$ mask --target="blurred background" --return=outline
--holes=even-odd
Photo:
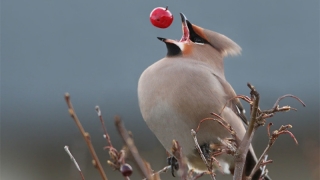
[[[25,180],[44,179],[49,180],[80,179],[76,169],[63,149],[65,145],[69,146],[82,169],[86,179],[100,179],[99,173],[91,164],[91,158],[85,143],[74,122],[69,116],[63,93],[69,92],[76,111],[85,128],[91,135],[94,146],[107,173],[109,179],[123,179],[119,172],[114,172],[106,163],[109,157],[108,152],[102,149],[106,144],[102,136],[102,129],[94,107],[100,105],[111,139],[117,148],[122,148],[122,142],[115,128],[113,119],[114,115],[121,115],[127,129],[131,130],[140,153],[151,165],[154,171],[166,166],[165,151],[146,125],[141,116],[137,99],[137,84],[140,74],[150,65],[165,56],[167,47],[155,37],[159,36],[180,40],[181,32],[179,12],[183,12],[191,22],[202,27],[222,33],[229,37],[243,48],[241,56],[225,58],[225,67],[226,77],[238,94],[249,94],[246,83],[251,82],[261,94],[261,109],[271,108],[278,97],[287,94],[293,94],[299,97],[308,105],[305,109],[294,99],[285,99],[280,104],[298,108],[298,112],[280,113],[268,121],[274,123],[273,130],[284,124],[293,124],[292,131],[299,142],[298,147],[288,135],[281,136],[269,153],[274,162],[268,166],[270,176],[274,179],[318,179],[319,167],[319,0],[302,1],[296,0],[272,1],[212,1],[208,2],[146,1],[115,1],[57,0],[53,1],[33,0],[2,0],[1,5],[1,180]],[[159,6],[168,6],[175,17],[173,24],[167,29],[156,29],[149,21],[149,15],[152,9]],[[258,131],[253,143],[257,154],[261,154],[268,141],[266,128],[262,127]],[[136,169],[131,179],[142,179]],[[230,177],[219,174],[216,180],[231,179]],[[165,173],[162,179],[171,179],[170,173]]]

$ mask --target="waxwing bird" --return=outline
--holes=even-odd
[[[190,23],[182,13],[181,14],[183,35],[180,41],[163,38],[157,38],[166,44],[167,48],[167,55],[162,59],[149,66],[142,74],[139,80],[138,87],[138,95],[140,110],[145,121],[148,126],[168,152],[170,152],[173,139],[177,140],[183,149],[189,167],[199,172],[208,171],[196,149],[191,133],[191,129],[196,129],[202,119],[209,117],[211,112],[219,114],[227,122],[231,125],[236,132],[239,138],[242,139],[246,131],[245,126],[248,123],[244,115],[245,111],[238,99],[234,99],[224,108],[225,104],[236,95],[232,87],[226,80],[224,72],[223,58],[228,55],[236,55],[240,54],[241,50],[240,46],[224,35],[205,29]],[[203,121],[197,134],[198,141],[201,148],[209,148],[209,144],[221,144],[219,139],[231,138],[231,134],[228,131],[215,121]],[[227,174],[233,173],[234,169],[234,156],[227,154],[223,154],[215,157],[220,162],[221,168],[215,166],[215,170],[219,170]],[[255,164],[257,159],[251,146],[246,162],[246,170],[248,174]],[[260,175],[261,171],[256,174],[253,179],[257,179]]]

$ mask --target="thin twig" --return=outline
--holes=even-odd
[[[305,103],[297,97],[293,95],[289,94],[279,97],[272,108],[268,110],[261,111],[259,107],[259,103],[260,97],[259,93],[256,90],[250,83],[247,84],[251,91],[251,100],[248,96],[239,95],[229,100],[230,101],[235,98],[240,98],[244,100],[250,104],[250,108],[251,112],[250,122],[247,130],[240,144],[236,153],[235,159],[235,163],[234,180],[243,178],[244,173],[244,169],[245,161],[254,133],[258,127],[265,124],[267,118],[273,117],[276,112],[286,112],[292,110],[298,110],[289,106],[279,107],[279,102],[283,99],[287,97],[291,97],[297,100],[305,107]],[[281,126],[279,130],[270,135],[270,126],[273,124],[271,123],[267,126],[268,132],[270,139],[270,143],[254,168],[251,173],[251,176],[248,176],[251,178],[256,171],[261,165],[262,159],[266,153],[272,145],[277,137],[281,134],[288,134],[294,139],[296,143],[298,143],[296,139],[293,134],[286,129],[291,128],[291,125]],[[271,145],[271,139],[274,140]],[[273,161],[269,161],[264,163],[269,163]]]
[[[250,123],[246,134],[248,138],[253,133],[256,120],[257,120],[256,117],[257,119],[257,114],[259,106],[260,95],[259,94],[254,87],[255,86],[253,86],[249,83],[248,82],[248,86],[251,90],[251,93],[249,93],[253,96],[251,97],[255,97],[253,99],[252,110]],[[249,145],[246,146],[250,147],[249,146],[251,142],[250,141]]]
[[[210,120],[215,121],[217,122],[227,130],[229,131],[229,132],[233,137],[236,142],[237,145],[239,145],[241,141],[240,140],[236,133],[231,126],[231,125],[226,122],[222,117],[215,113],[209,113],[212,115],[220,119],[210,118],[205,118],[200,121],[197,128],[195,132],[198,132],[202,123],[205,121],[206,121]]]
[[[128,132],[124,126],[120,118],[121,117],[116,116],[115,119],[115,124],[120,135],[127,146],[133,157],[140,171],[143,175],[145,177],[149,180],[152,179],[151,174],[147,168],[146,167],[144,161],[141,157],[136,147],[132,138],[130,137]]]
[[[287,94],[285,95],[284,95],[278,98],[273,107],[274,108],[276,108],[281,100],[287,97],[289,97],[293,98],[297,100],[305,107],[306,107],[306,104],[299,98],[298,97],[291,94]]]
[[[196,180],[203,176],[205,173],[206,172],[201,172],[203,173],[199,173],[192,177],[191,180]]]
[[[268,159],[268,155],[267,154],[264,156],[263,163],[261,163],[262,169],[261,168],[261,173],[260,177],[265,177],[267,174],[266,175],[267,171],[266,166],[268,163],[272,163],[272,160],[266,160]]]
[[[205,121],[211,120],[214,121],[218,122],[218,123],[228,130],[231,134],[234,133],[236,133],[231,129],[230,128],[230,127],[227,123],[227,125],[221,121],[217,119],[213,118],[206,118],[202,119],[199,123],[197,128],[195,132],[198,132],[202,123]]]
[[[237,99],[241,99],[245,101],[250,104],[251,104],[251,100],[248,96],[242,95],[238,95],[234,97],[229,99],[225,104],[222,109],[220,113],[221,115],[223,111],[228,104],[233,100],[239,98]]]
[[[222,153],[226,152],[226,153],[234,155],[236,153],[237,147],[234,145],[226,141],[234,140],[232,139],[227,140],[229,139],[222,139],[218,137],[217,139],[221,142],[220,143],[226,147],[226,149],[222,149],[222,151],[217,153],[216,155],[215,153],[215,156],[220,155]]]
[[[299,144],[294,136],[288,129],[292,128],[292,126],[290,124],[288,125],[283,126],[283,125],[278,129],[280,130],[276,130],[270,135],[269,129],[270,130],[271,123],[269,123],[268,128],[267,126],[269,137],[269,142],[267,146],[256,164],[248,177],[248,180],[251,180],[256,171],[258,170],[263,162],[264,157],[280,135],[283,134],[288,134],[292,137],[296,144]]]
[[[174,140],[172,141],[172,145],[171,152],[172,150],[172,155],[177,159],[179,166],[178,174],[180,175],[181,179],[186,180],[188,176],[188,167],[183,154],[182,152],[182,148],[179,143],[178,141]]]
[[[102,126],[104,132],[104,136],[107,141],[109,148],[112,148],[113,146],[111,142],[111,140],[109,134],[108,135],[107,131],[102,115],[101,111],[98,105],[97,107],[96,105],[95,109],[96,111]]]
[[[270,122],[267,127],[268,136],[270,139],[271,135],[270,132],[270,128],[273,124],[274,123]]]
[[[103,180],[107,180],[108,179],[104,171],[97,155],[92,144],[91,139],[89,133],[85,131],[76,114],[71,102],[69,93],[66,93],[65,95],[65,99],[67,104],[69,113],[75,122],[86,142],[90,152],[93,159],[92,161],[93,165],[97,168]]]
[[[69,148],[70,147],[66,146],[64,148],[67,153],[69,156],[71,160],[72,160],[76,167],[79,172],[82,179],[83,180],[85,180],[84,176],[81,170],[79,165],[78,164],[76,160],[73,156],[71,152],[70,153]]]
[[[168,171],[169,168],[170,170],[171,166],[172,165],[167,165],[169,166],[166,166],[160,170],[152,174],[152,176],[159,175],[160,173],[164,173]],[[147,180],[147,178],[143,178],[145,179],[141,179],[143,180]]]
[[[210,158],[210,162],[211,164],[216,163],[219,167],[221,171],[222,173],[223,171],[222,167],[219,162],[215,157],[215,155],[212,155]]]
[[[273,160],[263,160],[263,162],[259,165],[264,166],[268,164],[273,163]],[[267,155],[266,154],[266,156],[267,156]]]
[[[279,104],[281,100],[287,97],[290,97],[295,99],[301,103],[305,108],[306,106],[306,105],[301,99],[296,96],[289,94],[285,94],[287,95],[284,95],[278,98],[277,100],[271,109],[262,111],[260,112],[262,116],[267,116],[265,117],[261,117],[263,118],[267,118],[272,117],[274,113],[279,112],[286,112],[292,110],[297,111],[297,109],[295,108],[291,108],[293,107],[287,106],[279,107]]]
[[[201,158],[205,164],[209,172],[209,174],[212,180],[215,180],[215,176],[212,168],[211,165],[210,166],[204,155],[200,147],[196,136],[196,132],[192,129],[191,130],[191,134],[193,138],[195,145],[196,149],[197,149],[199,154]]]
[[[264,151],[260,157],[258,161],[252,170],[250,174],[247,178],[247,180],[251,180],[256,171],[260,168],[262,162],[264,157],[267,153],[271,147],[273,145],[269,143]]]

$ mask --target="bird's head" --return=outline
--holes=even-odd
[[[238,55],[241,51],[241,47],[227,37],[214,31],[208,30],[193,24],[188,20],[184,14],[180,13],[182,24],[182,36],[180,41],[158,37],[158,39],[166,43],[167,49],[168,49],[167,56],[182,56],[203,55],[207,55],[212,56],[212,54],[219,55],[223,57],[227,55]]]

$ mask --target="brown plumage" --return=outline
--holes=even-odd
[[[241,48],[235,42],[223,35],[200,27],[192,24],[181,13],[182,21],[183,36],[180,41],[175,41],[170,39],[158,38],[167,45],[168,52],[167,56],[148,67],[142,74],[139,80],[138,89],[138,93],[139,103],[142,115],[148,126],[156,136],[164,147],[170,152],[173,139],[177,140],[183,148],[183,152],[187,158],[188,165],[198,171],[206,171],[207,169],[195,148],[193,140],[190,134],[190,129],[196,129],[200,121],[205,118],[210,117],[211,112],[220,114],[234,129],[239,137],[242,138],[246,131],[243,123],[247,123],[242,105],[238,99],[233,100],[222,110],[228,100],[236,96],[236,94],[232,87],[226,80],[224,73],[223,58],[227,55],[235,55],[240,54]],[[222,139],[231,137],[230,133],[220,125],[213,121],[205,121],[201,126],[197,134],[199,144],[220,143],[218,138]],[[223,173],[232,173],[234,166],[234,157],[230,155],[225,154],[216,157],[222,166]],[[255,164],[256,158],[252,148],[250,150],[248,164]]]

